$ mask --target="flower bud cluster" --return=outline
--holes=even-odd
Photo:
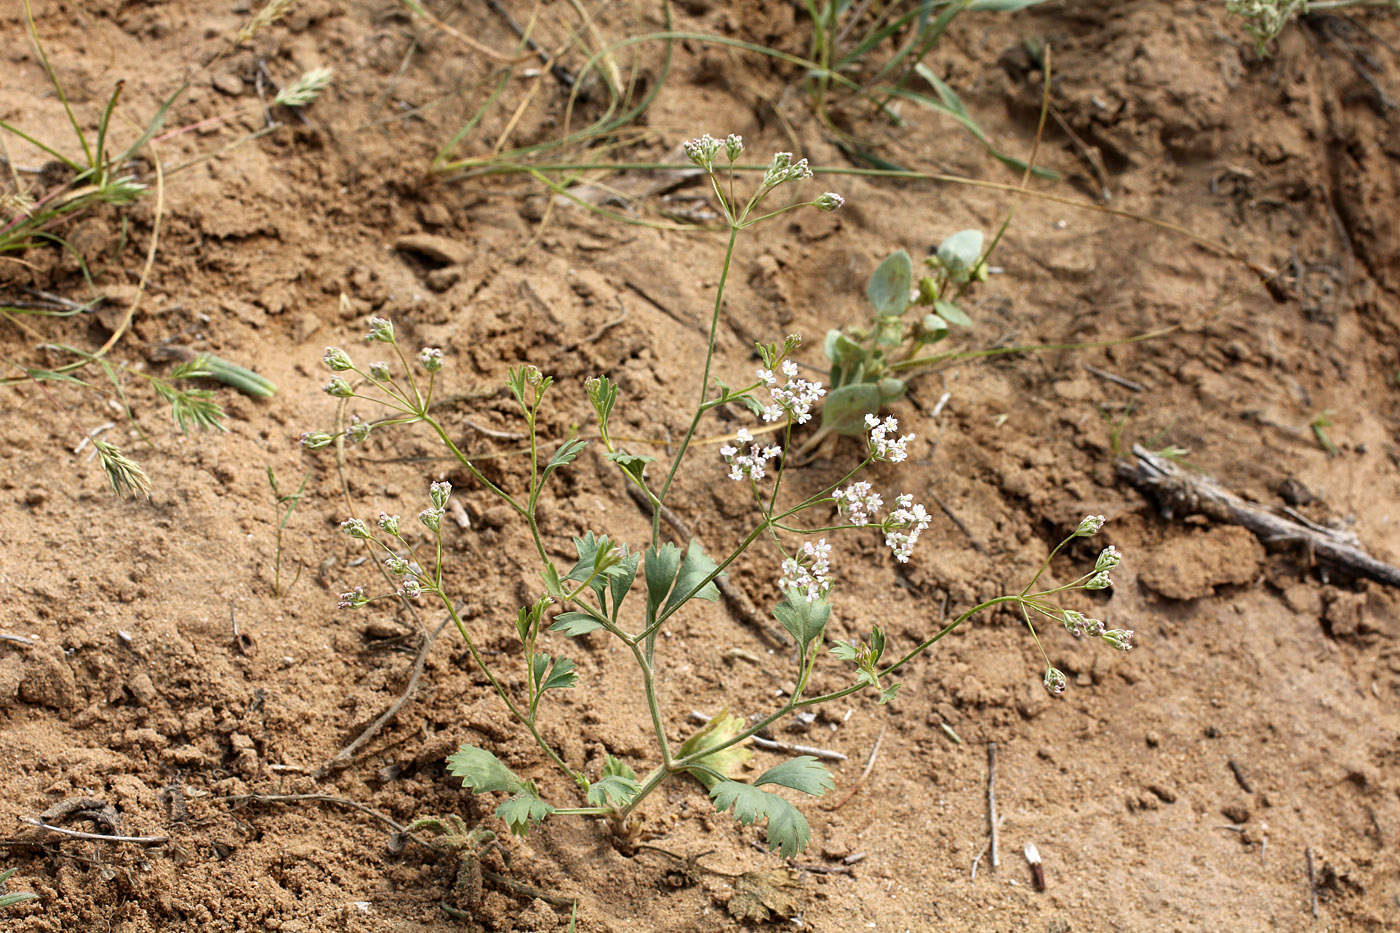
[[[805,158],[793,163],[792,154],[787,152],[779,152],[774,155],[772,163],[765,171],[762,182],[764,187],[772,187],[790,181],[801,180],[812,176],[812,172]]]
[[[327,347],[323,359],[325,364],[332,372],[340,372],[352,369],[354,364],[348,355],[342,349],[334,347]]]
[[[1074,534],[1075,537],[1085,537],[1092,536],[1100,530],[1105,521],[1104,515],[1088,515],[1082,519]]]
[[[1055,668],[1051,667],[1047,669],[1043,682],[1045,687],[1051,694],[1056,695],[1062,694],[1066,688],[1067,684],[1067,678],[1063,671]]]
[[[820,382],[812,382],[797,377],[798,367],[792,360],[783,360],[780,368],[787,380],[784,386],[776,386],[776,375],[769,369],[762,369],[757,372],[758,379],[768,388],[773,404],[764,407],[763,417],[765,422],[776,422],[786,417],[794,419],[798,424],[804,424],[811,420],[811,410],[814,403],[827,393]]]
[[[907,445],[916,435],[911,434],[895,437],[898,427],[898,420],[892,416],[888,416],[882,421],[874,414],[866,413],[865,422],[870,431],[868,442],[869,453],[875,461],[898,463],[907,460]]]
[[[322,391],[333,397],[342,398],[348,398],[353,396],[354,392],[353,388],[347,380],[342,377],[335,377],[322,387]]]
[[[1104,624],[1099,620],[1088,617],[1074,610],[1063,610],[1063,620],[1066,630],[1072,635],[1077,638],[1087,635],[1091,637],[1101,637],[1105,631]]]
[[[691,163],[708,171],[712,168],[714,159],[722,144],[707,133],[699,137],[686,141],[683,145],[683,149],[687,158]]]
[[[395,343],[395,336],[392,322],[385,318],[376,316],[370,319],[368,332],[365,340],[372,342],[383,342],[391,344]]]
[[[301,445],[307,449],[312,450],[320,449],[330,445],[334,440],[334,436],[323,432],[308,432],[302,434],[300,441]]]
[[[418,359],[419,364],[430,374],[435,374],[441,370],[443,366],[443,353],[441,349],[425,347],[420,353]]]
[[[382,383],[386,383],[392,380],[392,374],[388,363],[383,361],[376,361],[369,364],[369,374],[372,380]]]
[[[720,453],[730,468],[729,476],[732,480],[741,481],[747,478],[758,480],[766,477],[767,462],[782,453],[778,446],[752,444],[748,454],[742,453],[743,445],[749,445],[754,436],[746,429],[740,428],[736,434],[736,443],[740,446],[725,445],[720,448]]]
[[[345,436],[348,442],[355,444],[363,442],[370,434],[373,426],[368,422],[363,421],[357,416],[352,416],[352,419],[345,432]]]
[[[817,208],[825,212],[834,212],[844,206],[845,200],[841,195],[833,192],[827,192],[819,196],[814,203]]]
[[[779,587],[783,589],[795,588],[802,592],[809,603],[824,597],[829,593],[833,582],[830,578],[830,563],[831,545],[823,538],[814,544],[809,541],[804,542],[801,551],[793,557],[786,558],[782,563]]]
[[[377,520],[377,524],[380,529],[393,536],[398,537],[400,532],[400,517],[396,515],[391,516],[384,512],[380,512]]]
[[[338,605],[338,609],[357,609],[365,605],[369,602],[369,598],[365,594],[363,588],[357,586],[353,590],[340,594]]]

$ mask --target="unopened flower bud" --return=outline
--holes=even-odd
[[[353,396],[354,392],[352,387],[343,377],[336,377],[322,387],[322,391],[333,397],[342,398],[347,398]]]
[[[436,508],[440,509],[444,509],[451,493],[452,488],[450,483],[446,481],[440,481],[432,483],[429,491],[430,499]]]
[[[833,212],[841,208],[845,202],[842,196],[833,192],[826,192],[816,199],[815,206],[820,210],[827,212]]]
[[[444,510],[441,508],[428,508],[419,513],[419,518],[421,523],[435,532],[439,532],[441,527],[441,521],[444,515]]]
[[[357,518],[352,518],[341,523],[341,530],[346,534],[353,538],[362,539],[369,539],[371,535],[367,527],[363,521]]]
[[[302,434],[300,442],[303,447],[313,450],[323,448],[331,444],[334,440],[334,436],[323,432],[310,432]]]
[[[419,355],[418,360],[420,364],[427,372],[435,374],[441,370],[443,366],[443,354],[441,349],[424,347]]]
[[[1097,559],[1095,567],[1095,571],[1109,571],[1117,567],[1121,562],[1122,556],[1115,546],[1110,545],[1101,552]]]
[[[369,374],[372,379],[378,382],[388,382],[392,379],[390,367],[388,363],[383,361],[376,361],[369,364]]]
[[[1104,523],[1105,519],[1103,515],[1089,515],[1084,518],[1079,525],[1074,534],[1077,537],[1086,537],[1091,536],[1098,532]]]
[[[416,577],[410,576],[405,577],[397,591],[399,595],[408,598],[415,598],[422,594],[422,588],[419,580]]]
[[[1084,584],[1084,588],[1090,590],[1101,590],[1106,589],[1112,586],[1112,582],[1108,571],[1102,571],[1097,573]]]
[[[1130,650],[1132,646],[1130,642],[1134,634],[1133,630],[1110,630],[1103,633],[1100,637],[1112,647],[1118,650],[1125,651]]]
[[[326,366],[333,371],[338,372],[349,370],[353,368],[353,363],[349,356],[342,349],[334,347],[327,347],[323,360]]]
[[[1051,694],[1058,695],[1064,692],[1067,685],[1067,677],[1063,672],[1052,667],[1047,669],[1043,682],[1045,687]]]
[[[380,512],[377,521],[378,527],[388,533],[395,536],[399,536],[399,529],[400,517],[396,515],[390,515],[384,512]]]
[[[689,161],[701,168],[709,170],[721,144],[707,133],[697,138],[689,140],[683,144],[684,151]]]
[[[377,342],[383,342],[393,344],[395,340],[393,325],[388,319],[381,317],[372,317],[369,322],[369,330],[366,336],[366,341]]]
[[[366,604],[370,601],[365,595],[362,587],[356,587],[351,591],[340,594],[338,605],[338,609],[358,609]]]
[[[396,556],[385,558],[384,563],[389,572],[398,575],[403,575],[408,574],[411,570],[411,566],[406,559]]]
[[[345,431],[345,436],[348,441],[353,444],[357,444],[363,442],[369,435],[372,429],[372,425],[361,420],[357,417],[352,417],[352,421]]]
[[[787,170],[783,180],[788,181],[796,181],[812,177],[812,172],[809,166],[808,160],[804,158],[790,165]]]
[[[774,155],[771,165],[765,171],[762,182],[765,187],[770,187],[786,181],[788,177],[788,171],[791,165],[791,153],[779,152]]]
[[[1072,635],[1077,638],[1082,636],[1086,633],[1088,620],[1083,614],[1073,610],[1065,610],[1063,614],[1063,620],[1066,630]]]
[[[725,149],[728,160],[732,162],[743,152],[743,145],[742,136],[735,134],[729,134],[725,141]]]

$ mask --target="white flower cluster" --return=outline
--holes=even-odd
[[[914,546],[922,533],[929,525],[930,516],[922,505],[914,503],[912,495],[902,494],[896,497],[896,507],[882,523],[882,528],[885,532],[885,542],[898,562],[907,562]]]
[[[888,416],[882,422],[875,414],[866,414],[865,422],[870,431],[868,445],[871,456],[877,461],[900,463],[907,459],[907,444],[916,437],[912,434],[895,437],[898,427],[898,420],[892,416]]]
[[[730,466],[729,476],[732,480],[741,481],[747,477],[756,480],[765,478],[768,461],[782,453],[779,447],[770,445],[766,447],[753,443],[748,454],[741,453],[743,447],[753,441],[753,435],[741,427],[736,434],[736,441],[739,446],[725,445],[720,448],[720,454]]]
[[[809,602],[825,597],[830,590],[833,581],[829,578],[831,545],[823,538],[814,544],[809,541],[803,543],[802,549],[796,556],[787,558],[782,563],[779,586],[784,589],[795,588],[801,591]]]
[[[804,424],[811,420],[811,409],[813,404],[827,393],[820,382],[811,382],[797,377],[798,368],[792,360],[784,360],[780,368],[787,380],[784,386],[777,386],[777,377],[771,369],[760,369],[757,373],[758,378],[769,390],[773,405],[765,406],[763,417],[766,422],[776,422],[788,416],[799,424]]]
[[[863,481],[853,483],[842,490],[837,490],[832,494],[837,504],[838,510],[854,525],[865,525],[873,522],[884,503],[881,495],[873,491],[871,484]]]

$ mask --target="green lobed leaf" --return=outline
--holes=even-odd
[[[542,821],[556,809],[527,789],[502,802],[495,811],[497,816],[505,822],[512,833],[521,836],[527,836],[532,824]]]
[[[700,587],[691,598],[703,599],[712,602],[718,600],[720,593],[713,580],[700,586],[701,582],[717,570],[715,562],[706,555],[700,542],[692,538],[676,577],[675,586],[666,604],[665,611],[669,613],[682,603],[696,587]]]
[[[741,782],[725,781],[716,784],[709,794],[720,812],[732,810],[736,819],[745,825],[752,825],[760,818],[767,818],[767,839],[770,851],[780,849],[784,857],[794,857],[806,848],[810,840],[810,825],[793,804],[778,795]]]
[[[754,781],[754,785],[777,784],[815,796],[821,796],[834,788],[834,780],[828,769],[813,756],[803,755],[785,761],[767,770]]]
[[[624,777],[635,781],[637,776],[634,770],[624,760],[617,758],[609,753],[605,753],[605,760],[602,772],[604,777],[615,776]]]
[[[549,461],[544,470],[541,477],[542,484],[556,469],[573,461],[587,445],[587,440],[573,439],[566,442],[559,447]]]
[[[540,689],[541,693],[553,689],[564,689],[571,688],[576,685],[578,677],[574,662],[567,658],[559,658],[551,668]]]
[[[830,603],[824,599],[809,601],[799,589],[789,588],[786,593],[786,600],[774,607],[773,613],[782,625],[794,638],[805,653],[813,641],[821,637],[830,615]]]
[[[641,558],[640,552],[627,553],[625,544],[623,550],[625,556],[620,560],[615,570],[609,572],[609,594],[611,598],[610,618],[616,623],[621,604],[635,582],[637,569]]]
[[[656,458],[648,456],[619,452],[605,454],[605,459],[616,463],[625,471],[639,481],[642,480],[646,464],[654,462]]]
[[[898,691],[902,685],[901,683],[893,683],[881,690],[878,700],[878,705],[884,705],[894,699]]]
[[[568,637],[576,637],[603,628],[603,624],[583,612],[569,611],[560,614],[550,628],[551,632],[561,632]]]
[[[648,617],[652,616],[663,604],[675,581],[681,561],[681,552],[677,546],[669,542],[664,542],[659,547],[649,546],[645,553],[644,572],[648,593]]]
[[[867,296],[878,316],[899,316],[909,307],[913,277],[912,260],[906,251],[900,249],[885,259],[872,275],[867,285]]]
[[[512,772],[491,753],[476,747],[464,744],[453,754],[446,759],[448,773],[461,778],[464,786],[474,793],[501,791],[515,793],[524,791],[527,785]]]

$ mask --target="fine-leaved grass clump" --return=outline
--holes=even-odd
[[[308,433],[302,443],[313,450],[343,440],[353,444],[391,426],[422,424],[435,435],[472,479],[515,513],[539,560],[539,597],[496,624],[514,632],[519,656],[511,667],[480,650],[443,571],[452,554],[444,520],[453,491],[448,482],[432,482],[416,520],[383,513],[371,522],[351,517],[341,525],[346,535],[371,543],[398,584],[395,591],[371,594],[361,585],[341,595],[340,607],[360,611],[388,599],[431,599],[453,620],[470,654],[515,723],[577,788],[577,800],[547,799],[535,782],[509,768],[490,750],[466,744],[448,759],[448,768],[472,793],[505,795],[494,812],[515,833],[524,834],[541,821],[570,815],[606,818],[622,839],[636,833],[635,811],[665,782],[685,776],[699,781],[715,807],[747,825],[766,820],[768,846],[790,856],[805,848],[811,834],[806,818],[778,789],[818,796],[834,787],[834,778],[816,758],[803,755],[776,763],[747,782],[736,778],[751,736],[796,712],[869,690],[883,704],[898,695],[900,674],[911,662],[976,613],[1001,605],[1015,606],[1038,644],[1037,624],[1046,620],[1125,651],[1133,636],[1059,604],[1068,593],[1107,588],[1121,555],[1111,546],[1101,552],[1092,569],[1068,584],[1035,589],[1053,558],[1071,540],[1096,534],[1103,517],[1088,516],[1051,552],[1023,590],[980,602],[915,644],[897,646],[881,625],[861,626],[861,636],[832,644],[828,637],[844,553],[835,548],[835,539],[861,534],[878,536],[894,561],[910,561],[931,517],[912,493],[878,487],[871,467],[906,463],[915,436],[901,433],[897,418],[867,412],[861,421],[861,456],[843,474],[807,493],[784,481],[789,458],[828,389],[801,376],[794,357],[803,344],[797,335],[755,347],[762,364],[750,375],[727,384],[714,373],[716,327],[740,232],[793,210],[839,210],[843,200],[833,192],[770,206],[811,176],[805,161],[778,152],[749,197],[736,196],[727,166],[740,156],[742,139],[704,136],[685,144],[689,160],[702,170],[724,214],[729,232],[694,409],[669,463],[632,450],[611,430],[620,387],[603,375],[583,386],[595,417],[596,439],[574,437],[550,449],[540,434],[540,414],[554,381],[528,362],[511,368],[505,380],[528,437],[528,478],[519,489],[496,484],[459,448],[433,408],[447,356],[431,346],[410,357],[389,319],[371,318],[367,340],[387,358],[362,364],[341,348],[326,349],[327,395],[378,408],[379,416],[353,420],[341,433]],[[675,745],[666,729],[676,721],[656,688],[659,672],[687,661],[664,650],[657,637],[697,600],[718,600],[717,579],[738,562],[770,562],[757,546],[776,549],[768,574],[774,583],[772,613],[792,640],[788,693],[774,708],[745,718],[727,712],[758,700],[739,696],[722,698],[725,711]],[[655,751],[649,763],[608,755],[596,773],[569,762],[540,723],[555,691],[586,688],[571,657],[545,650],[547,633],[572,639],[594,634],[615,640],[640,673],[635,709],[650,718]],[[555,565],[540,534],[538,510],[554,476],[573,465],[591,443],[653,510],[650,540],[628,543],[607,527],[578,527],[572,566]],[[682,466],[729,477],[752,499],[741,542],[727,553],[710,555],[695,539],[682,548],[661,538],[662,513]],[[750,419],[712,459],[695,461],[697,432],[706,416],[728,406]],[[934,273],[951,283],[977,276],[972,243],[954,244]],[[1042,650],[1045,688],[1059,694],[1067,682]],[[843,685],[824,693],[811,689],[818,670]],[[884,309],[899,305],[897,281]]]

